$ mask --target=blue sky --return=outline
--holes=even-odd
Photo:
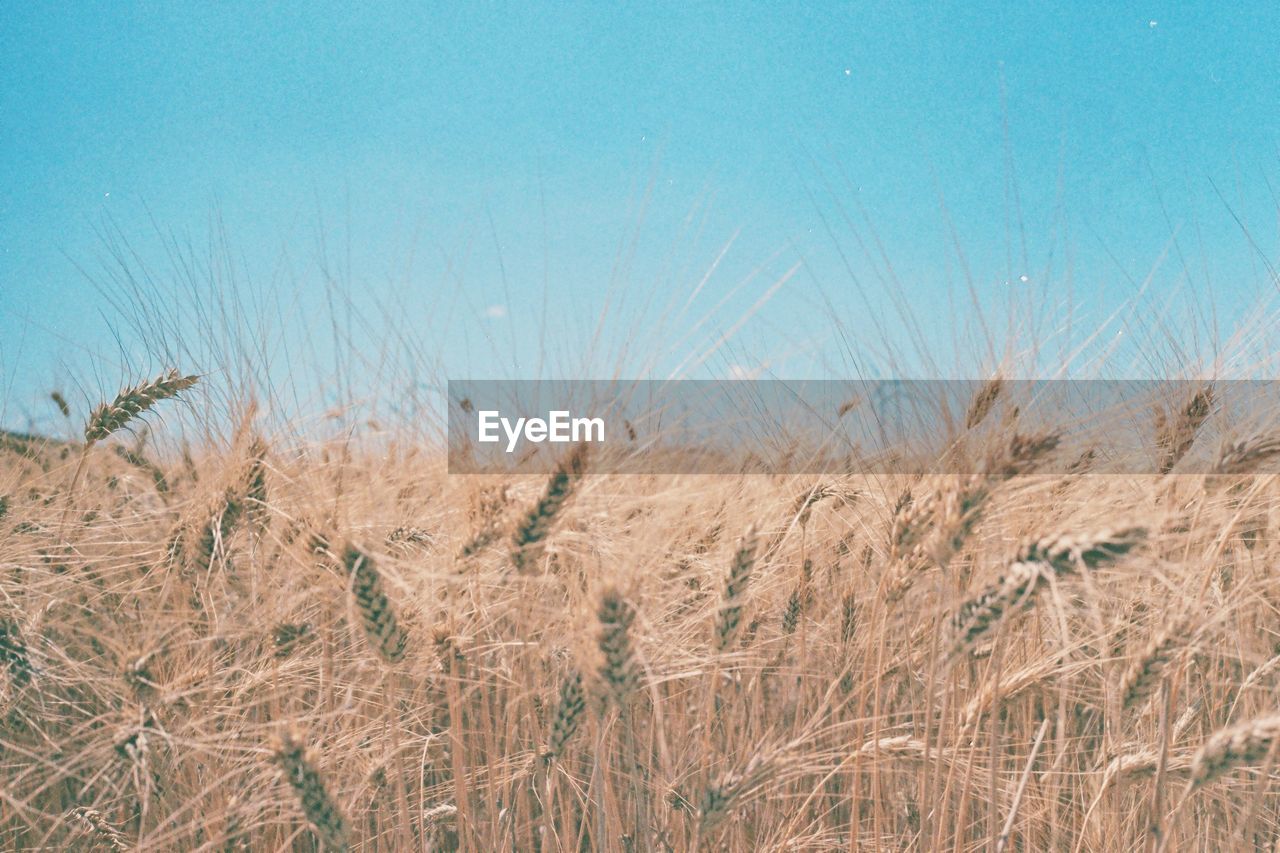
[[[1033,305],[1042,338],[1060,338],[1067,303],[1082,324],[1103,319],[1152,276],[1144,301],[1177,340],[1226,328],[1276,291],[1265,264],[1276,263],[1280,136],[1280,13],[1269,3],[668,4],[267,4],[8,4],[0,13],[0,182],[0,378],[7,422],[33,417],[31,399],[56,386],[88,399],[162,365],[164,344],[149,339],[110,260],[126,244],[157,305],[213,306],[235,279],[240,309],[290,370],[410,352],[448,376],[523,376],[634,369],[829,374],[885,367],[884,349],[926,342],[939,358],[918,360],[916,371],[944,370],[951,351],[981,351],[982,325],[1027,321],[1012,305]],[[184,284],[165,241],[188,247],[207,280]],[[318,340],[317,326],[356,345],[354,357]],[[225,235],[215,264],[208,246],[215,219]],[[686,308],[689,296],[735,234],[715,272]],[[321,321],[339,292],[338,327]]]

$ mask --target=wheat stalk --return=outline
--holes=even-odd
[[[816,504],[828,497],[836,496],[836,491],[828,485],[818,484],[813,487],[799,494],[795,500],[791,513],[800,527],[806,527]]]
[[[281,623],[272,630],[272,642],[275,649],[275,657],[280,659],[287,658],[299,646],[312,637],[313,629],[310,623],[305,622],[301,623]]]
[[[388,545],[393,547],[401,554],[411,554],[415,548],[424,549],[430,548],[434,541],[434,537],[427,531],[421,528],[413,526],[402,526],[396,528],[388,534],[385,540]]]
[[[1004,675],[998,682],[990,682],[967,703],[961,715],[962,725],[966,728],[976,725],[997,701],[1007,701],[1027,689],[1043,682],[1049,678],[1065,680],[1079,671],[1088,669],[1095,664],[1088,661],[1059,667],[1057,660],[1041,660]]]
[[[261,524],[269,507],[266,471],[268,448],[266,442],[259,437],[255,437],[251,442],[249,448],[249,457],[250,461],[247,473],[244,495],[248,510],[255,522]]]
[[[894,505],[890,530],[889,554],[891,560],[897,561],[913,553],[935,521],[939,499],[937,493],[931,493],[925,500],[917,501],[910,490],[906,490],[899,495]]]
[[[1117,755],[1108,762],[1103,771],[1100,788],[1103,792],[1120,779],[1155,775],[1160,768],[1160,751],[1155,748],[1143,747]],[[1164,768],[1166,773],[1184,773],[1191,769],[1192,761],[1189,751],[1173,755],[1167,756]]]
[[[795,632],[803,607],[801,590],[798,588],[793,590],[789,597],[787,605],[783,613],[781,628],[783,634],[788,636]]]
[[[951,750],[928,747],[922,740],[910,735],[895,735],[872,739],[863,743],[853,752],[854,756],[866,757],[875,755],[906,760],[934,760],[940,758],[951,760],[954,756]]]
[[[1054,430],[1040,433],[1014,433],[1006,444],[1001,446],[983,461],[982,472],[986,479],[994,483],[1003,482],[1032,473],[1061,444],[1061,432]]]
[[[199,526],[200,533],[193,556],[195,567],[202,570],[208,570],[216,554],[220,552],[225,555],[226,544],[232,535],[242,516],[245,506],[240,489],[235,486],[227,488],[219,498],[213,509],[207,513],[207,520]]]
[[[1257,434],[1241,439],[1224,443],[1220,449],[1216,460],[1211,470],[1211,474],[1226,475],[1246,473],[1280,454],[1280,434]]]
[[[856,595],[852,592],[848,592],[842,599],[841,606],[840,641],[843,646],[848,646],[854,641],[857,629],[859,608]]]
[[[926,554],[943,569],[963,547],[983,517],[994,490],[999,484],[1034,471],[1060,443],[1060,433],[1051,431],[1038,434],[1015,434],[984,460],[980,473],[962,476],[955,487],[945,492],[935,493],[927,503],[912,507],[899,518],[897,512],[891,540],[891,553],[905,557],[896,567],[884,593],[889,603],[898,602],[915,583],[915,576],[922,566],[919,555]],[[925,532],[931,528],[933,533],[925,540]]]
[[[224,842],[222,847],[223,853],[249,853],[251,849],[248,834],[244,828],[241,813],[242,804],[239,796],[233,794],[228,800],[225,808],[226,816],[223,833]]]
[[[63,417],[70,418],[72,413],[69,405],[63,394],[59,390],[55,390],[50,393],[50,398],[54,403]]]
[[[112,403],[101,404],[92,411],[84,429],[85,443],[67,489],[67,501],[59,524],[60,538],[74,504],[76,491],[88,457],[89,449],[96,443],[122,428],[161,400],[172,397],[194,385],[199,379],[197,375],[183,376],[175,369],[170,369],[155,379],[143,382],[120,392]]]

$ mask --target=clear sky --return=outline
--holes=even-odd
[[[1275,292],[1280,141],[1280,17],[1275,3],[1081,3],[613,4],[79,3],[4,4],[0,17],[0,369],[7,422],[33,417],[29,400],[55,386],[92,398],[164,360],[137,322],[111,253],[130,248],[129,269],[150,271],[149,297],[209,318],[234,277],[242,312],[293,365],[341,358],[299,331],[334,306],[359,354],[411,351],[449,375],[530,375],[644,365],[663,371],[818,373],[868,369],[883,345],[923,339],[947,353],[976,329],[972,302],[993,319],[1024,297],[1056,332],[1062,305],[1099,321],[1152,277],[1147,304],[1188,337],[1175,312],[1187,309],[1221,324]],[[165,240],[190,248],[185,278]],[[220,252],[209,251],[212,222],[221,221]],[[736,234],[706,286],[694,289]],[[765,295],[768,305],[737,325]]]

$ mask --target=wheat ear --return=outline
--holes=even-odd
[[[1246,473],[1254,469],[1261,464],[1280,454],[1280,434],[1258,434],[1223,444],[1211,471],[1212,474],[1227,475]]]
[[[9,619],[0,619],[0,662],[6,666],[14,686],[20,688],[30,682],[33,672],[33,668],[26,644],[23,640],[17,623]]]
[[[1134,548],[1145,539],[1146,529],[1140,526],[1101,532],[1092,536],[1051,536],[1030,543],[1022,548],[1002,578],[960,606],[952,620],[953,641],[950,654],[954,656],[971,649],[978,640],[1002,621],[1007,614],[1030,608],[1041,588],[1050,577],[1070,574],[1082,568],[1093,569],[1114,562]]]
[[[195,375],[183,376],[175,369],[170,369],[158,377],[121,391],[111,403],[101,404],[92,411],[84,430],[85,442],[67,491],[67,503],[60,522],[60,529],[64,528],[69,514],[73,506],[76,489],[88,457],[88,451],[96,443],[122,428],[135,418],[150,408],[158,401],[172,397],[193,386],[200,378]]]
[[[1170,422],[1162,412],[1158,413],[1156,442],[1161,454],[1158,464],[1159,474],[1168,474],[1189,451],[1199,431],[1211,412],[1214,400],[1212,386],[1206,383],[1196,391]]]
[[[114,853],[124,853],[132,848],[125,836],[96,809],[85,807],[76,807],[66,813],[65,818],[76,826],[80,839],[90,840],[91,849],[105,849]]]
[[[628,696],[637,683],[638,675],[629,630],[635,616],[635,610],[615,587],[608,587],[602,594],[597,614],[600,625],[598,644],[603,659],[599,669],[601,681],[609,697],[620,706],[625,706]]]
[[[1141,656],[1131,664],[1122,677],[1119,689],[1122,710],[1141,710],[1167,670],[1178,657],[1183,648],[1185,624],[1180,620],[1173,625],[1158,632],[1146,646]]]
[[[567,745],[578,729],[585,706],[585,696],[582,677],[578,671],[574,670],[566,678],[561,687],[556,713],[552,727],[547,750],[543,756],[544,760],[553,760],[562,756]]]
[[[176,369],[171,369],[152,380],[146,381],[120,392],[112,402],[102,404],[93,410],[86,425],[84,433],[86,444],[90,445],[107,437],[120,429],[161,400],[173,397],[197,383],[199,377],[195,375],[182,376]]]
[[[723,774],[703,791],[698,811],[700,834],[708,833],[720,825],[734,808],[766,786],[778,770],[775,756],[762,751],[756,753],[740,771],[734,771]]]
[[[965,424],[966,429],[972,429],[984,421],[994,406],[1003,389],[1004,382],[1002,378],[998,376],[984,383],[972,400],[966,413]]]
[[[1105,765],[1099,791],[1103,791],[1122,779],[1149,776],[1156,774],[1160,767],[1161,752],[1154,748],[1144,748],[1118,755]],[[1191,768],[1191,760],[1183,753],[1167,756],[1164,769],[1166,773],[1182,773]]]
[[[722,601],[716,616],[713,640],[716,653],[723,653],[732,645],[739,627],[747,590],[755,562],[758,537],[755,526],[751,526],[744,534],[735,551],[723,592]]]
[[[347,829],[345,819],[333,801],[300,736],[296,732],[287,731],[281,735],[275,750],[275,760],[282,769],[286,780],[294,791],[303,812],[323,846],[330,851],[344,851],[348,850]]]
[[[1280,740],[1280,713],[1251,720],[1219,731],[1210,736],[1194,757],[1188,794],[1237,767],[1261,762],[1269,756]]]
[[[403,660],[408,640],[407,634],[399,625],[394,611],[383,589],[382,580],[372,560],[355,546],[349,546],[345,552],[343,562],[348,572],[353,576],[352,588],[365,632],[373,646],[386,662],[393,664]]]
[[[578,481],[585,472],[588,446],[584,443],[576,446],[550,477],[543,496],[516,529],[512,542],[512,561],[518,572],[527,573],[536,567],[543,552],[544,542],[556,518],[572,495]]]

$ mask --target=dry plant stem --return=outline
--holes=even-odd
[[[995,847],[995,853],[1002,853],[1007,846],[1012,829],[1036,759],[1051,721],[1047,716],[1039,728],[1013,800],[1010,805],[1009,813],[997,840]]]
[[[449,711],[449,735],[451,743],[450,757],[455,804],[457,808],[457,826],[459,839],[464,847],[473,844],[472,839],[476,829],[472,824],[471,792],[468,783],[469,770],[465,762],[466,746],[463,737],[466,724],[461,694],[460,673],[448,669],[445,674],[446,682],[446,699]]]
[[[936,626],[932,633],[926,684],[930,687],[925,691],[924,726],[926,755],[931,755],[935,732],[933,712],[937,699],[933,685],[938,685],[938,668],[939,656],[938,633]],[[930,830],[937,802],[935,788],[941,766],[942,758],[939,750],[937,762],[927,762],[918,787],[919,801],[926,806],[922,809],[920,835],[921,840],[932,837]],[[942,705],[937,717],[937,729],[941,729],[948,707],[949,691],[943,691]],[[938,584],[940,592],[942,584],[941,579]]]
[[[1166,679],[1161,685],[1160,726],[1160,741],[1158,765],[1153,783],[1153,791],[1148,833],[1149,839],[1148,849],[1154,851],[1160,847],[1164,834],[1164,817],[1163,810],[1165,781],[1168,757],[1170,711],[1174,696],[1173,688]]]
[[[875,744],[871,777],[871,795],[874,803],[882,802],[883,794],[881,784],[879,752],[881,737],[879,721],[883,719],[881,711],[883,687],[880,680],[883,672],[888,633],[883,626],[893,611],[893,605],[882,609],[882,628],[877,633],[876,669],[877,674],[873,689],[873,717],[877,722],[872,734]],[[882,837],[881,812],[880,808],[873,808],[873,831],[876,851],[880,849],[880,841]]]
[[[633,716],[625,706],[619,712],[619,723],[623,731],[623,756],[630,781],[635,823],[633,831],[629,833],[632,838],[643,841],[650,838],[649,816],[642,788],[642,781],[647,775],[640,768],[641,763],[637,748]]]
[[[976,770],[976,763],[973,758],[981,747],[979,738],[975,736],[967,748],[967,757],[961,781],[961,791],[959,803],[956,812],[960,819],[970,819],[968,810],[975,782]],[[953,843],[953,849],[959,850],[962,842],[960,833],[955,833]],[[993,649],[999,650],[1000,633],[1001,629],[997,628],[997,634],[993,641]],[[951,774],[960,774],[960,769],[953,765]],[[990,667],[994,668],[995,661],[993,660]],[[950,789],[951,778],[947,784]],[[993,658],[997,652],[993,651]]]
[[[932,849],[941,849],[942,837],[949,815],[950,798],[946,796],[950,791],[950,786],[953,779],[951,768],[945,767],[943,753],[938,749],[935,760],[930,764],[926,803],[932,804],[928,810],[930,820],[922,824],[921,838],[931,838]],[[937,738],[941,738],[942,726],[950,709],[950,691],[944,691],[938,717]],[[934,827],[932,834],[927,836],[924,831],[931,823]],[[939,792],[939,783],[943,784],[943,792]],[[936,668],[931,677],[937,679]]]
[[[989,737],[988,758],[990,766],[988,782],[988,828],[991,838],[996,838],[999,812],[998,788],[1000,747],[1003,730],[1003,721],[997,714],[991,722]],[[1003,659],[1003,646],[999,633],[996,638],[991,660],[991,671],[988,677],[992,679],[995,686],[994,702],[999,703],[998,689],[1002,675]]]
[[[66,523],[74,508],[76,492],[87,461],[90,445],[85,445],[80,452],[74,472],[67,490],[67,498],[59,524],[59,540],[65,540]]]
[[[611,715],[604,720],[593,720],[593,730],[595,744],[590,793],[594,795],[587,800],[593,805],[596,819],[595,828],[596,838],[592,848],[603,850],[613,849],[610,840],[615,837],[610,828],[619,825],[613,820],[614,810],[610,782],[608,740],[609,722],[613,719]]]
[[[558,850],[562,848],[563,844],[556,828],[555,813],[556,806],[555,799],[555,787],[554,779],[557,769],[554,764],[546,764],[544,769],[541,824],[542,844],[545,848]]]
[[[1218,536],[1213,549],[1204,558],[1203,579],[1195,600],[1197,605],[1202,604],[1208,593],[1217,570],[1217,562],[1221,557],[1227,546],[1227,534],[1238,525],[1245,512],[1245,508],[1241,505],[1234,513]],[[1188,538],[1183,555],[1184,561],[1190,561],[1192,542]],[[1199,522],[1204,508],[1202,504],[1197,507],[1196,515],[1192,522],[1193,527]]]
[[[394,787],[400,816],[397,821],[398,843],[401,849],[409,849],[413,846],[412,821],[401,759],[401,733],[397,718],[397,708],[392,685],[393,672],[388,669],[382,672],[382,700],[384,720],[384,732],[391,742],[392,749],[391,753],[390,772],[394,773]]]

